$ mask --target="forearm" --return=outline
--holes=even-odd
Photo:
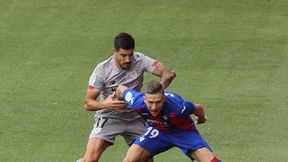
[[[176,76],[175,72],[173,71],[167,71],[163,72],[161,77],[159,83],[162,85],[163,89],[167,88]],[[168,74],[170,77],[165,76],[166,74],[164,76],[164,73],[170,73]]]
[[[193,114],[198,117],[198,122],[199,124],[204,123],[206,122],[206,118],[205,114],[204,109],[200,104],[196,104],[195,106],[196,108]]]
[[[172,70],[164,65],[165,64],[159,63],[155,69],[154,68],[153,74],[159,76],[160,78],[159,82],[165,90],[166,87],[167,88],[176,76],[176,73]]]
[[[100,101],[98,101],[91,99],[87,99],[85,100],[85,104],[84,106],[87,111],[95,111],[103,109],[107,107],[105,103]]]

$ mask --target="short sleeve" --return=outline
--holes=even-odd
[[[195,111],[195,107],[194,103],[193,103],[189,101],[183,100],[183,105],[182,114],[190,115],[191,114]]]
[[[144,100],[144,94],[140,92],[138,92],[136,91],[131,88],[128,88],[124,90],[122,94],[122,97],[126,102],[131,109],[137,109],[141,108],[145,105]]]
[[[88,87],[91,91],[92,90],[96,92],[101,92],[103,90],[104,82],[104,72],[103,74],[104,70],[99,66],[97,66],[94,70],[89,79],[89,83]]]
[[[141,53],[137,53],[142,55],[142,61],[144,69],[146,72],[152,73],[154,69],[158,64],[159,62],[156,60],[152,59],[152,58]]]
[[[191,102],[184,99],[179,95],[175,93],[171,92],[165,92],[165,96],[168,98],[170,98],[170,102],[174,104],[176,108],[177,107],[178,107],[177,112],[177,114],[181,114],[187,116],[185,115],[190,115],[195,111],[195,107],[194,103]]]

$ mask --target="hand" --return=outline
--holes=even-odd
[[[164,69],[161,76],[163,79],[171,81],[176,77],[176,75],[175,71],[174,71],[170,69]]]
[[[115,96],[115,98],[119,100],[124,100],[122,98],[122,94],[125,89],[127,89],[127,87],[123,85],[119,85],[116,89]]]
[[[167,69],[163,71],[161,76],[160,83],[164,89],[169,86],[169,85],[176,76],[176,74],[173,70]]]
[[[201,119],[199,118],[198,117],[197,124],[202,124],[206,122],[207,121],[207,117],[205,115],[205,117]]]
[[[121,101],[117,99],[116,100],[116,95],[114,92],[113,94],[108,96],[104,101],[102,101],[104,105],[105,103],[105,107],[107,107],[107,109],[114,111],[120,111],[127,108],[126,102],[125,101]]]

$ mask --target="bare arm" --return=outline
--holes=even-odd
[[[124,101],[114,100],[115,94],[108,96],[105,100],[101,101],[97,101],[97,99],[100,94],[100,92],[95,92],[91,90],[88,89],[87,92],[85,99],[85,104],[84,106],[87,111],[95,111],[103,109],[116,110],[120,110],[126,107],[126,103]]]
[[[157,66],[156,66],[152,72],[152,74],[153,74],[160,77],[160,81],[159,82],[163,87],[164,89],[168,87],[172,81],[176,76],[176,73],[172,70],[164,66],[165,65],[159,62]]]
[[[207,118],[206,118],[203,106],[199,104],[195,104],[195,110],[193,114],[196,116],[197,116],[198,120],[198,124],[201,124],[206,122]]]

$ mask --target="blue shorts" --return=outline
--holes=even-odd
[[[138,137],[134,144],[136,144],[145,149],[149,152],[151,157],[155,155],[165,151],[175,146],[181,149],[185,155],[191,158],[190,152],[205,147],[212,151],[210,147],[197,130],[188,130],[177,132],[162,132],[150,126],[145,128],[145,130],[140,137]]]

